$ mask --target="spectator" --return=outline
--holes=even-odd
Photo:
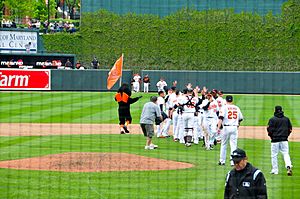
[[[98,69],[99,67],[99,63],[96,57],[94,57],[91,63],[92,68],[94,69]]]
[[[68,58],[65,64],[65,69],[72,69],[73,68],[73,64],[71,63],[69,59]]]
[[[84,70],[85,68],[81,65],[80,61],[77,61],[76,65],[76,69],[79,70]]]
[[[17,28],[17,26],[15,22],[15,20],[13,20],[12,23],[11,28]]]

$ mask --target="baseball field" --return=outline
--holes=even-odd
[[[220,144],[216,146],[214,150],[207,151],[200,145],[195,145],[189,148],[175,142],[170,138],[162,139],[154,138],[154,143],[160,145],[158,150],[144,150],[145,139],[141,133],[138,124],[141,111],[144,103],[148,101],[150,96],[156,94],[133,94],[133,96],[143,95],[143,98],[131,106],[131,111],[133,118],[133,123],[130,128],[131,134],[119,135],[117,112],[117,103],[113,100],[114,92],[0,92],[0,198],[206,198],[222,198],[224,189],[225,175],[231,168],[229,164],[218,166]],[[240,128],[238,146],[246,150],[249,161],[255,166],[262,170],[266,178],[269,198],[299,198],[300,190],[300,155],[299,151],[300,147],[300,96],[266,95],[234,95],[234,102],[240,107],[245,119]],[[293,164],[293,176],[287,176],[281,154],[279,158],[279,175],[271,175],[270,145],[265,128],[269,118],[273,115],[273,109],[275,105],[281,105],[286,115],[291,119],[294,129],[289,142],[291,159]]]

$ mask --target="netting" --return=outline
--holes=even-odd
[[[299,113],[300,101],[299,90],[300,40],[299,5],[298,1],[268,0],[210,0],[203,1],[181,0],[109,0],[101,1],[83,0],[81,4],[82,16],[80,30],[75,33],[52,33],[42,36],[46,52],[75,54],[86,70],[18,69],[19,59],[15,64],[0,70],[0,198],[160,198],[195,198],[199,199],[232,198],[299,198],[300,189],[299,174],[300,124]],[[110,71],[123,52],[124,56],[122,77],[111,90],[106,89],[108,73],[118,79],[120,63]],[[247,161],[260,170],[253,169],[249,164],[245,168]],[[237,147],[245,151],[246,155],[240,151],[233,152]]]

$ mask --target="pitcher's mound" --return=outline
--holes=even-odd
[[[25,170],[45,170],[52,171],[75,172],[86,172],[129,171],[154,170],[174,170],[179,169],[190,168],[194,166],[193,164],[179,162],[146,157],[142,156],[124,153],[89,153],[72,152],[68,153],[49,155],[39,157],[5,161],[0,161],[0,168],[5,168]]]

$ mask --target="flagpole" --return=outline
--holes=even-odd
[[[122,83],[122,79],[123,67],[122,68],[121,72],[121,76],[119,80],[119,87],[121,87]],[[122,67],[123,66],[124,58],[124,54],[122,53]]]

